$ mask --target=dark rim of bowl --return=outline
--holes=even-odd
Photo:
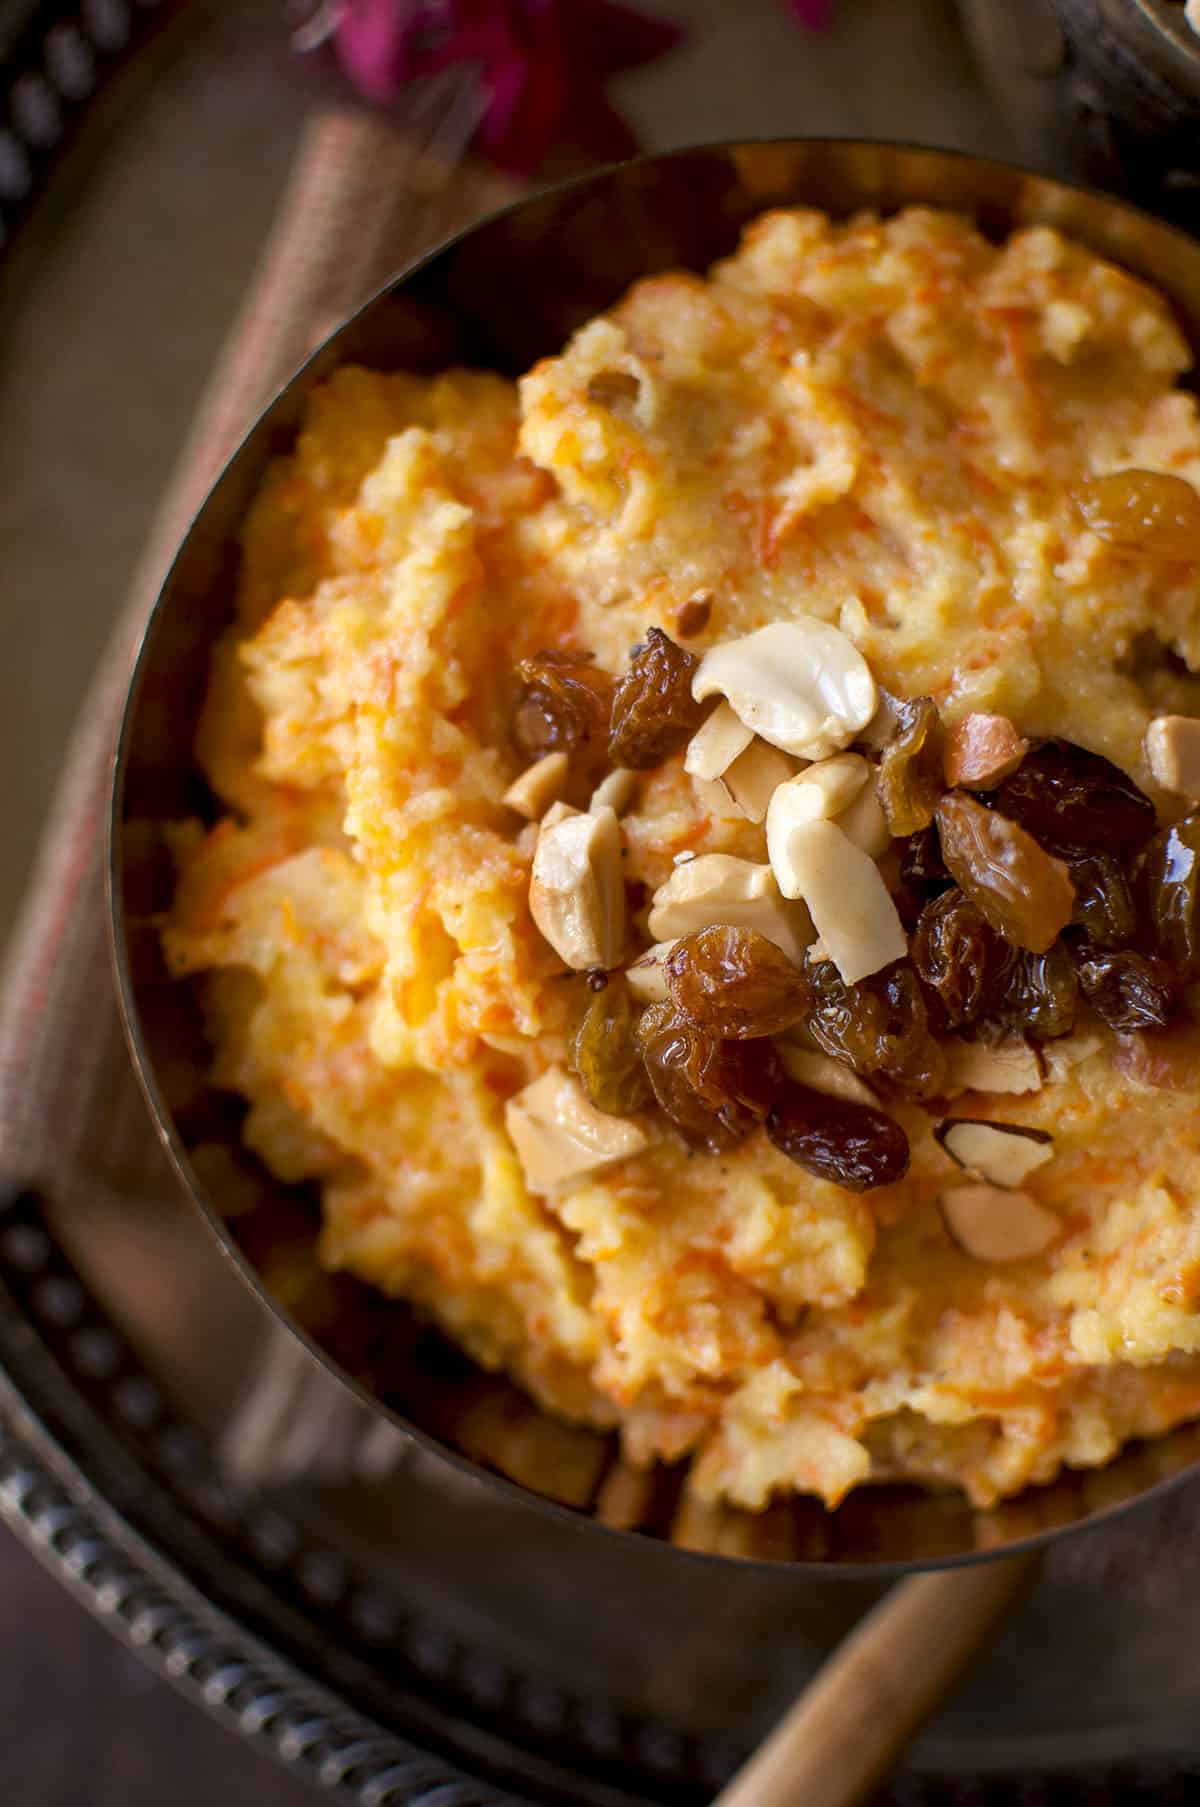
[[[136,1075],[158,1136],[185,1191],[242,1280],[280,1326],[301,1343],[311,1358],[363,1405],[376,1412],[430,1454],[478,1483],[481,1479],[511,1501],[570,1525],[578,1535],[647,1541],[643,1532],[622,1530],[548,1498],[469,1457],[425,1430],[355,1379],[279,1304],[235,1239],[194,1169],[164,1097],[143,1034],[125,936],[120,839],[132,732],[151,644],[179,566],[215,491],[260,425],[344,331],[393,291],[480,230],[529,206],[582,190],[623,170],[643,168],[697,155],[727,153],[740,148],[786,146],[914,153],[1020,176],[1089,198],[1186,240],[1187,234],[1138,206],[1086,184],[1064,181],[1030,165],[914,141],[822,135],[702,141],[613,163],[525,195],[487,213],[396,271],[326,335],[290,377],[265,401],[226,458],[173,555],[138,640],[113,757],[107,832],[106,876],[108,931],[123,1031]],[[649,1539],[678,1561],[757,1568],[830,1579],[890,1579],[1034,1553],[1074,1533],[1093,1530],[1167,1494],[1200,1472],[1199,1460],[1119,1500],[1062,1525],[1054,1525],[991,1548],[963,1550],[936,1557],[893,1558],[880,1561],[760,1558],[689,1549],[661,1540]]]

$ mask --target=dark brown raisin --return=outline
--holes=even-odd
[[[903,960],[850,986],[842,980],[831,960],[806,964],[805,970],[813,990],[812,1004],[804,1026],[816,1046],[824,1053],[846,1062],[863,1075],[882,1074],[901,1088],[922,1096],[936,1092],[944,1080],[944,1056],[930,1034],[927,1008],[915,970]]]
[[[918,976],[935,997],[946,1027],[957,1029],[974,1022],[994,1007],[1002,994],[1014,953],[1009,946],[989,925],[962,892],[954,887],[928,902],[923,909],[912,940],[911,957]]]
[[[731,1149],[763,1121],[785,1077],[773,1045],[768,1041],[739,1042],[719,1039],[697,1028],[666,1002],[649,1006],[640,1016],[635,1034],[653,1092],[662,1110],[692,1147],[713,1153]]]
[[[1069,952],[1060,941],[1044,952],[1018,951],[1007,971],[1002,1002],[992,1017],[1006,1029],[1021,1032],[1039,1040],[1048,1040],[1069,1034],[1074,1026],[1078,1007],[1079,984],[1074,965]]]
[[[685,745],[703,718],[705,706],[692,699],[692,682],[699,662],[658,627],[652,627],[633,654],[629,670],[617,685],[613,698],[608,753],[613,764],[639,770],[653,768]]]
[[[1149,845],[1140,864],[1139,885],[1145,929],[1151,951],[1164,961],[1177,978],[1188,981],[1200,978],[1200,809],[1160,832]]]
[[[532,760],[557,749],[567,752],[573,764],[590,774],[603,768],[614,681],[584,653],[544,650],[517,665],[521,682],[513,717],[513,737],[520,751]]]
[[[944,737],[937,709],[931,697],[925,696],[895,704],[896,731],[881,753],[876,783],[879,797],[892,836],[909,836],[929,827],[944,785],[942,773]]]
[[[793,1025],[808,1010],[811,989],[805,976],[769,939],[749,928],[718,925],[681,937],[666,960],[665,975],[671,998],[678,1012],[711,1035],[741,1040],[773,1035]]]
[[[767,1135],[774,1146],[808,1172],[847,1190],[861,1192],[898,1181],[908,1170],[910,1155],[908,1140],[903,1128],[885,1113],[865,1105],[828,1096],[789,1080],[775,1101],[767,1121]]]
[[[616,1115],[630,1115],[644,1108],[650,1101],[651,1093],[640,1052],[633,1035],[637,1017],[624,981],[612,975],[602,990],[592,993],[570,1039],[570,1062],[592,1103],[600,1110]]]
[[[1022,825],[1048,852],[1065,855],[1080,850],[1096,849],[1121,858],[1136,852],[1155,831],[1156,817],[1153,803],[1123,771],[1103,757],[1063,739],[1048,739],[1035,744],[1016,771],[986,798],[1000,814]]]
[[[1044,952],[1070,920],[1074,904],[1074,893],[1066,865],[1043,849],[1019,823],[957,791],[942,797],[935,814],[944,859],[955,880],[992,928],[1015,946]]]
[[[1162,961],[1129,951],[1096,952],[1092,958],[1081,961],[1078,970],[1081,987],[1093,1009],[1109,1027],[1121,1033],[1165,1027],[1171,1018],[1176,989],[1170,971]]]
[[[1075,905],[1071,920],[1073,926],[1081,930],[1088,946],[1098,948],[1116,948],[1129,945],[1137,936],[1137,915],[1129,883],[1120,863],[1110,854],[1096,852],[1072,855],[1068,863],[1075,894]]]
[[[1088,526],[1102,538],[1126,552],[1160,560],[1200,560],[1200,494],[1190,482],[1176,475],[1130,467],[1082,482],[1075,492],[1075,502]]]
[[[692,638],[703,632],[709,625],[714,602],[713,592],[701,589],[683,601],[675,612],[675,629],[681,638]]]

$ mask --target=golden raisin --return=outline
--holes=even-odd
[[[952,791],[938,803],[936,818],[943,857],[955,881],[993,929],[1014,945],[1041,953],[1048,949],[1071,918],[1075,895],[1066,864],[1045,851],[1021,825],[963,794]]]
[[[732,1148],[764,1120],[786,1076],[770,1041],[739,1042],[717,1038],[692,1024],[667,1002],[649,1006],[639,1018],[634,1035],[659,1107],[691,1146],[715,1154]]]
[[[1043,953],[1017,950],[1007,973],[1002,1003],[991,1020],[998,1026],[1028,1035],[1038,1040],[1048,1040],[1069,1034],[1074,1026],[1078,1004],[1079,983],[1071,956],[1059,940]]]
[[[641,771],[656,766],[685,745],[703,718],[704,707],[692,698],[692,682],[699,662],[658,627],[650,627],[645,640],[635,648],[628,673],[618,682],[612,702],[608,749],[613,764]]]
[[[881,753],[877,779],[878,793],[892,836],[907,837],[927,828],[932,822],[937,801],[943,790],[943,731],[933,698],[926,696],[909,701],[892,701],[896,731]]]
[[[805,972],[814,994],[804,1026],[819,1050],[850,1065],[862,1075],[882,1074],[898,1086],[921,1097],[936,1092],[944,1079],[944,1056],[929,1031],[927,1008],[916,973],[908,961],[901,961],[849,986],[842,980],[832,961],[806,962]]]
[[[634,1034],[636,1015],[624,980],[612,974],[602,988],[593,991],[570,1039],[570,1063],[592,1103],[600,1110],[616,1115],[631,1115],[650,1103],[651,1091]]]
[[[1091,479],[1077,487],[1075,502],[1088,527],[1107,542],[1126,552],[1161,560],[1191,561],[1200,559],[1200,494],[1190,482],[1178,476],[1133,467]]]
[[[911,960],[921,980],[933,995],[946,1027],[957,1029],[969,1025],[988,1013],[1001,995],[1013,958],[1011,949],[956,886],[925,903],[911,943]]]
[[[810,1003],[810,986],[804,974],[765,935],[745,927],[715,925],[680,938],[665,963],[666,982],[676,1010],[695,1025],[713,1035],[741,1040],[770,1036],[786,1029],[802,1018]]]
[[[575,763],[589,770],[603,765],[614,682],[586,653],[544,649],[517,665],[521,684],[513,717],[513,735],[517,746],[531,761],[553,750],[565,750]]]

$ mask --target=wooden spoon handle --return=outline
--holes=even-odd
[[[917,1728],[941,1700],[992,1627],[1030,1577],[1036,1558],[1023,1555],[915,1577],[896,1585],[850,1634],[781,1722],[718,1797],[713,1807],[849,1807],[861,1802],[890,1769]]]

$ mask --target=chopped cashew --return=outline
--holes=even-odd
[[[786,791],[781,790],[776,811],[785,808],[791,821],[836,820],[855,801],[867,783],[871,769],[866,759],[856,753],[841,753],[810,765],[788,781]]]
[[[799,965],[812,934],[808,913],[800,904],[784,902],[770,867],[722,854],[706,854],[676,868],[655,894],[648,918],[649,931],[656,941],[664,941],[715,925],[743,926],[757,930]]]
[[[943,1220],[952,1239],[970,1256],[988,1262],[1004,1262],[1031,1258],[1043,1252],[1062,1231],[1061,1220],[1026,1193],[985,1184],[958,1186],[942,1194],[938,1202]]]
[[[559,799],[566,785],[568,774],[568,757],[562,750],[548,753],[525,771],[510,786],[503,796],[504,804],[533,822],[540,819],[551,805]]]
[[[908,942],[894,902],[873,859],[834,822],[796,817],[788,800],[776,810],[785,785],[774,796],[767,817],[767,840],[771,866],[783,896],[805,900],[816,931],[846,984],[855,982],[907,955]]]
[[[625,977],[630,992],[639,1002],[650,1003],[665,1001],[669,994],[666,978],[666,961],[676,943],[673,939],[653,945],[626,969]]]
[[[949,1092],[974,1091],[1010,1094],[1024,1094],[1039,1091],[1044,1084],[1044,1070],[1037,1051],[1023,1037],[1003,1042],[994,1046],[950,1036],[943,1044],[948,1057],[947,1083]]]
[[[951,729],[946,738],[943,761],[944,775],[947,785],[989,790],[1014,771],[1029,750],[1029,743],[1020,736],[1010,720],[1005,715],[977,712],[968,715]]]
[[[958,1118],[945,1121],[935,1129],[935,1137],[956,1164],[995,1186],[1011,1189],[1019,1188],[1030,1174],[1053,1158],[1052,1137],[1046,1132],[1022,1126],[976,1119]]]
[[[772,795],[778,786],[792,778],[794,762],[776,748],[756,737],[725,770],[716,782],[740,814],[755,823],[763,821]]]
[[[568,966],[576,970],[614,967],[621,957],[625,909],[619,824],[613,810],[606,806],[589,813],[575,812],[556,804],[543,820],[533,860],[529,898],[531,913],[539,930]]]
[[[785,1038],[776,1042],[777,1051],[788,1075],[797,1082],[823,1094],[851,1102],[877,1107],[879,1098],[869,1085],[847,1065],[827,1055],[790,1044]]]
[[[874,859],[881,857],[892,845],[892,835],[874,783],[865,784],[854,801],[836,817],[838,825],[855,844]]]
[[[619,817],[628,807],[637,788],[637,774],[628,768],[618,767],[608,774],[597,787],[590,800],[589,811],[594,813],[605,807],[610,807]]]
[[[722,703],[710,714],[692,737],[685,754],[684,767],[688,774],[701,780],[715,780],[749,747],[754,738],[753,731],[740,722],[727,703]]]
[[[506,1103],[505,1124],[531,1191],[543,1193],[613,1162],[633,1156],[649,1146],[651,1137],[643,1123],[601,1112],[590,1102],[578,1080],[556,1065]]]
[[[1145,736],[1145,747],[1152,775],[1157,783],[1167,790],[1194,800],[1200,799],[1200,719],[1176,715],[1155,717],[1150,723]]]
[[[821,760],[847,746],[874,716],[878,695],[874,678],[856,646],[837,627],[803,614],[788,621],[772,623],[743,637],[720,644],[704,655],[692,684],[696,700],[723,695],[740,721],[770,743],[795,756]]]

